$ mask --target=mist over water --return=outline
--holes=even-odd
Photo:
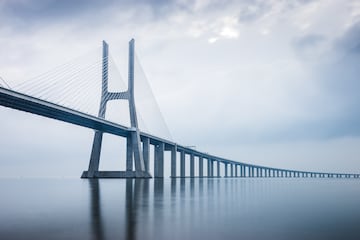
[[[0,186],[2,190],[0,210],[0,239],[360,239],[360,209],[358,204],[360,197],[360,181],[353,179],[238,179],[240,178],[187,179],[143,180],[104,179],[99,180],[71,179],[0,179]]]

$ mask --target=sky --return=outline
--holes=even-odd
[[[260,0],[256,1],[244,0],[145,1],[115,0],[105,1],[91,0],[65,1],[45,0],[0,0],[0,76],[10,82],[23,81],[53,68],[90,51],[100,50],[102,40],[109,42],[111,55],[118,64],[122,77],[126,79],[128,41],[134,37],[136,41],[136,52],[174,142],[188,146],[196,146],[197,150],[239,161],[267,166],[312,171],[360,172],[360,111],[358,105],[360,98],[360,2],[353,0],[300,0],[296,1]],[[92,130],[6,108],[0,107],[1,126],[0,177],[17,177],[78,176],[87,168],[93,136]],[[124,167],[124,140],[114,136],[105,135],[100,168],[113,170]]]

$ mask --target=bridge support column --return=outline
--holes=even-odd
[[[224,162],[225,178],[226,177],[228,177],[228,170],[227,163]]]
[[[203,157],[201,156],[199,156],[199,177],[203,177]]]
[[[211,159],[209,159],[210,163],[210,170],[211,172],[210,173],[211,177],[214,177],[214,161]]]
[[[126,141],[127,145],[126,146],[126,171],[129,172],[133,171],[133,152],[131,136],[127,136]]]
[[[220,178],[221,177],[220,174],[220,161],[217,161],[217,177]]]
[[[213,163],[211,159],[209,157],[207,160],[208,162],[207,167],[208,165],[208,169],[206,170],[208,170],[207,177],[213,177]]]
[[[171,177],[175,178],[176,176],[176,163],[177,147],[176,145],[172,147],[171,150]]]
[[[180,177],[184,178],[185,176],[185,152],[182,150],[180,153]]]
[[[234,176],[233,169],[233,164],[231,162],[230,166],[231,176],[232,178]]]
[[[163,178],[164,176],[164,143],[159,143],[159,144],[155,146],[154,166],[154,177],[157,178]]]
[[[102,142],[103,132],[99,131],[95,131],[92,149],[89,165],[86,177],[91,178],[95,177],[95,172],[97,172],[99,168],[99,164],[100,158],[101,148]],[[83,176],[85,174],[84,172]]]
[[[192,152],[190,155],[190,177],[191,177],[193,178],[195,174],[193,173],[195,173],[194,168],[194,155]]]
[[[235,174],[234,172],[236,178],[237,176],[238,178],[238,165],[236,164],[234,164],[234,168]]]
[[[145,168],[146,173],[147,172],[149,172],[149,167],[150,151],[150,139],[146,137],[146,138],[143,139],[143,156]]]
[[[211,163],[210,159],[207,159],[207,176],[208,178],[211,177],[211,164],[210,161]]]

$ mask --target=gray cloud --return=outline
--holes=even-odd
[[[305,49],[311,48],[315,48],[324,41],[325,41],[325,37],[322,35],[316,34],[313,34],[309,35],[303,36],[294,40],[294,42],[295,48],[296,48],[300,51],[307,50]]]
[[[360,54],[360,22],[358,22],[354,24],[344,33],[344,35],[338,39],[336,43],[336,47],[343,51],[347,54],[351,55],[356,54]]]
[[[305,62],[312,72],[312,77],[317,83],[322,92],[321,96],[314,96],[309,100],[314,103],[310,106],[316,117],[314,121],[294,122],[293,126],[289,126],[279,130],[278,132],[270,135],[265,134],[265,139],[271,136],[270,141],[278,138],[282,141],[301,139],[320,139],[337,138],[347,136],[360,136],[360,127],[358,123],[360,120],[360,111],[358,107],[360,100],[360,82],[359,78],[360,74],[360,23],[355,23],[339,37],[333,39],[329,39],[322,35],[316,34],[311,34],[296,38],[292,43],[295,50],[301,58],[301,61]],[[327,50],[320,53],[316,52],[319,48],[322,48],[324,44],[329,44]],[[322,109],[330,109],[331,114],[324,114]]]
[[[256,20],[261,17],[266,13],[271,10],[272,6],[270,2],[266,1],[249,1],[248,4],[244,5],[246,6],[242,8],[241,9],[239,13],[239,21],[242,22],[248,22]]]
[[[54,0],[43,0],[21,1],[16,0],[14,1],[6,1],[0,5],[0,17],[3,27],[17,28],[14,30],[30,30],[58,22],[74,22],[85,18],[93,23],[102,23],[109,21],[107,9],[118,9],[120,14],[125,11],[131,9],[141,6],[149,7],[154,13],[155,17],[160,17],[166,15],[167,10],[173,5],[173,1],[159,0],[153,0],[149,1],[143,0],[138,1],[124,0],[110,0],[106,1],[96,0],[79,0],[75,1],[69,0],[64,0],[60,1]],[[141,14],[137,16],[141,19]]]

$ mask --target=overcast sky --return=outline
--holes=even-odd
[[[355,0],[313,1],[309,0],[289,1],[264,0],[254,1],[247,0],[147,1],[116,0],[111,1],[83,0],[0,0],[0,76],[11,82],[30,78],[95,49],[100,49],[102,39],[110,43],[110,51],[126,80],[127,43],[133,36],[136,40],[136,51],[174,141],[186,145],[195,145],[198,150],[240,161],[276,167],[323,171],[360,172],[360,106],[360,2]],[[6,108],[0,106],[1,126],[0,176],[77,176],[87,168],[93,134],[92,130],[79,127]],[[106,135],[101,168],[115,170],[114,167],[123,167],[124,158],[123,139]]]

